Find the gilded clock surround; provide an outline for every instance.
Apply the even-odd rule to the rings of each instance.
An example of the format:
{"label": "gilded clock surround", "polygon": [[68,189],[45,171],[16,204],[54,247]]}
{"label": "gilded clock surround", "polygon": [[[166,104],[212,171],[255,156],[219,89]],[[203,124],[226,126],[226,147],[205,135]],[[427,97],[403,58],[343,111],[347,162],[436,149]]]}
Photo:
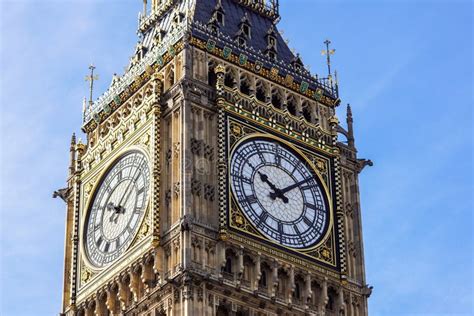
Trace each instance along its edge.
{"label": "gilded clock surround", "polygon": [[[273,251],[278,251],[282,249],[286,252],[294,253],[307,260],[314,260],[332,267],[337,267],[337,258],[335,238],[335,231],[333,217],[333,202],[330,198],[331,186],[332,188],[331,177],[320,177],[324,193],[329,203],[329,220],[328,227],[323,236],[318,244],[308,249],[299,250],[278,244],[269,240],[256,230],[246,217],[238,206],[230,189],[230,185],[227,184],[229,200],[227,219],[227,224],[233,230],[241,233],[245,236],[253,237],[270,246]],[[282,138],[277,137],[242,122],[228,115],[227,120],[228,131],[227,134],[227,159],[230,163],[233,149],[240,143],[249,139],[261,137],[278,141],[284,143],[305,158],[307,163],[314,169],[315,173],[319,173],[318,168],[312,161],[319,163],[321,169],[326,170],[330,170],[331,160],[322,156],[318,156],[303,149],[296,148],[294,144],[289,142]]]}
{"label": "gilded clock surround", "polygon": [[[91,192],[97,192],[102,183],[102,181],[109,172],[111,167],[124,156],[132,152],[138,152],[142,154],[146,157],[149,170],[151,170],[150,156],[148,152],[147,144],[143,144],[143,140],[149,138],[149,134],[145,133],[141,137],[139,144],[126,148],[110,157],[111,161],[103,162],[108,165],[103,168],[99,175],[87,184],[96,183],[92,186]],[[138,243],[149,235],[151,222],[150,215],[150,192],[147,193],[148,198],[145,202],[145,208],[144,215],[141,219],[138,226],[139,228],[132,239],[132,243],[126,248],[131,249]],[[84,221],[81,225],[82,230],[81,235],[81,240],[85,240],[87,220],[91,211],[91,207],[94,201],[94,193],[90,193],[85,198],[84,209],[86,211],[83,217]],[[89,275],[84,279],[88,281],[89,277],[102,270],[107,268],[109,264],[103,267],[98,267],[91,262],[87,255],[83,255],[83,259],[86,266],[83,268],[87,269],[85,275]],[[86,254],[87,252],[83,243],[81,245],[82,253]],[[114,261],[120,260],[123,255],[122,254]],[[149,191],[151,191],[151,185],[149,185]],[[145,143],[149,143],[148,139]]]}

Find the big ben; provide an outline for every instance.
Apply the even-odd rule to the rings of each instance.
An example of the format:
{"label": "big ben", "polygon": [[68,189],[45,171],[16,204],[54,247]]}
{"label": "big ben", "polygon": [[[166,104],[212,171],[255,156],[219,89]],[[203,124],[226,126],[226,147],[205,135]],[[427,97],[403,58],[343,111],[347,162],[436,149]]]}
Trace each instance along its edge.
{"label": "big ben", "polygon": [[[139,42],[123,76],[114,76],[110,86],[97,100],[85,103],[82,130],[88,137],[84,143],[71,137],[68,187],[58,193],[67,203],[62,315],[141,315],[245,315],[249,316],[292,315],[367,315],[371,287],[366,284],[358,175],[371,161],[358,158],[354,138],[352,112],[348,106],[345,128],[336,116],[336,109],[340,104],[337,80],[330,70],[327,78],[310,74],[300,56],[289,49],[276,26],[280,18],[278,0],[151,0],[144,0],[138,28]],[[329,61],[332,51],[327,40],[325,52]]]}

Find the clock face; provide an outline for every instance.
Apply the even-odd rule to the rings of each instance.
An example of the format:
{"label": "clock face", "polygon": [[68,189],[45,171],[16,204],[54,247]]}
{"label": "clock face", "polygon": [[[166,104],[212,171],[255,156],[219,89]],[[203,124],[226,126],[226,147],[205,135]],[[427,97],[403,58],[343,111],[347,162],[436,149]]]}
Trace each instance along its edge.
{"label": "clock face", "polygon": [[328,225],[329,217],[329,208],[327,199],[319,179],[315,172],[300,154],[285,144],[269,138],[250,138],[242,142],[234,149],[231,160],[231,190],[240,208],[247,218],[260,233],[271,240],[285,246],[297,249],[305,249],[310,248],[319,242],[325,233]]}
{"label": "clock face", "polygon": [[89,260],[95,267],[100,268],[105,266],[117,259],[130,245],[137,232],[145,214],[150,180],[150,175],[147,158],[137,150],[126,154],[114,163],[101,181],[95,193],[86,219],[84,239],[86,253]]}

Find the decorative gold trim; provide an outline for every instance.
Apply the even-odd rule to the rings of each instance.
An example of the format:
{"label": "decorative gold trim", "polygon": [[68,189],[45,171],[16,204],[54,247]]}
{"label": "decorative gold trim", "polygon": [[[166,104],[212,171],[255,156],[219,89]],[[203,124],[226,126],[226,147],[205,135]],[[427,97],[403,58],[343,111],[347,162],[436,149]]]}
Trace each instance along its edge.
{"label": "decorative gold trim", "polygon": [[[86,267],[90,269],[90,271],[98,273],[106,269],[115,262],[120,261],[132,246],[138,234],[138,230],[129,246],[116,260],[103,267],[99,268],[92,264],[89,259],[85,250],[85,244],[84,246],[85,237],[86,221],[91,210],[90,210],[94,199],[90,198],[82,205],[81,212],[81,217],[79,230],[80,232],[80,250],[81,256]],[[97,179],[89,196],[90,197],[94,196],[97,191],[100,187],[102,181],[110,170],[112,166],[124,156],[130,152],[137,151],[141,153],[146,157],[149,170],[150,170],[150,179],[152,174],[152,170],[151,161],[149,153],[140,146],[133,145],[118,151],[115,155],[111,156],[108,164],[106,164],[95,178]],[[148,211],[151,197],[151,185],[149,185],[149,191],[147,195],[146,208],[147,210],[140,223],[139,227],[143,226],[143,222],[148,215]]]}
{"label": "decorative gold trim", "polygon": [[[319,179],[323,187],[322,192],[326,195],[329,206],[329,219],[327,230],[319,243],[307,249],[297,249],[281,245],[264,236],[256,230],[254,226],[248,220],[236,203],[231,189],[230,182],[227,186],[227,195],[229,200],[224,209],[228,209],[229,215],[226,214],[226,220],[223,227],[221,227],[221,231],[225,231],[225,239],[229,238],[225,228],[227,225],[231,228],[249,235],[256,237],[257,242],[265,242],[266,247],[268,244],[276,246],[269,248],[282,252],[286,249],[294,253],[298,253],[309,260],[316,260],[332,267],[337,267],[336,239],[336,233],[334,207],[334,201],[331,194],[333,186],[331,175],[329,173],[331,163],[329,157],[320,156],[316,153],[304,148],[307,144],[298,140],[294,144],[276,135],[263,133],[259,127],[241,122],[238,118],[228,115],[226,119],[227,138],[226,149],[228,159],[226,167],[227,171],[226,176],[230,178],[230,163],[235,150],[241,143],[253,138],[265,138],[275,140],[281,142],[293,150],[304,159]],[[322,176],[320,170],[324,169],[326,176]],[[323,249],[328,250],[324,252],[326,256],[322,255]],[[227,215],[230,218],[227,224]],[[314,158],[314,162],[309,158]],[[225,134],[219,137],[224,137]]]}

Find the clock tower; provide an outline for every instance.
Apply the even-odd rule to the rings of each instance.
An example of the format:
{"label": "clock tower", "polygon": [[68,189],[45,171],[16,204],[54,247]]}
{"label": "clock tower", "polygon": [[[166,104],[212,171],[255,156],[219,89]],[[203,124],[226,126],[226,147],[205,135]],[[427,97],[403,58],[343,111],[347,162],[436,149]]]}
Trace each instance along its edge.
{"label": "clock tower", "polygon": [[[144,0],[139,20],[139,42],[124,74],[114,77],[110,86],[96,101],[85,104],[82,130],[88,136],[85,143],[71,139],[69,175],[66,188],[56,192],[67,204],[62,315],[139,315],[143,316],[172,315],[266,315],[368,315],[367,300],[371,293],[365,276],[358,175],[370,161],[358,158],[354,142],[351,108],[347,108],[347,128],[342,127],[334,111],[340,104],[337,82],[330,72],[325,78],[310,74],[299,55],[292,53],[278,31],[279,11],[278,0],[151,0]],[[331,50],[326,50],[329,65]]]}

